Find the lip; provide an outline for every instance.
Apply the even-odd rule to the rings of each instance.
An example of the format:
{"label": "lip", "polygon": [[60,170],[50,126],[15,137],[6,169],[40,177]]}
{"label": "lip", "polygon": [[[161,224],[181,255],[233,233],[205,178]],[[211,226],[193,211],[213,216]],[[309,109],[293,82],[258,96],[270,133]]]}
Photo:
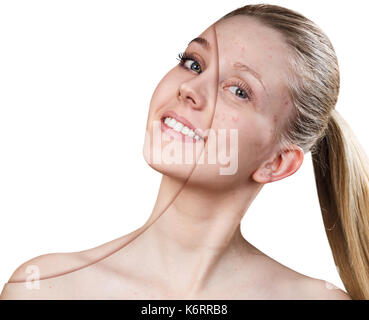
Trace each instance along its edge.
{"label": "lip", "polygon": [[190,121],[183,117],[177,114],[173,111],[167,111],[163,113],[160,119],[163,122],[166,117],[170,117],[173,118],[178,121],[182,123],[190,129],[191,129],[198,135],[203,139],[205,138],[199,133],[197,129]]}

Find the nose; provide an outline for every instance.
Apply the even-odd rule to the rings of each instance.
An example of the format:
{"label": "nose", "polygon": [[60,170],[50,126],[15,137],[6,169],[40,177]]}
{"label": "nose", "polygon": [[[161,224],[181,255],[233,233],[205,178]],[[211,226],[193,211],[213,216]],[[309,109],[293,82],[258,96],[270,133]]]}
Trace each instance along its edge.
{"label": "nose", "polygon": [[200,110],[204,108],[205,104],[205,100],[204,97],[200,91],[199,85],[195,86],[197,85],[191,81],[186,81],[181,83],[179,87],[178,94],[178,99],[182,101],[183,101],[183,103],[189,106],[194,109]]}

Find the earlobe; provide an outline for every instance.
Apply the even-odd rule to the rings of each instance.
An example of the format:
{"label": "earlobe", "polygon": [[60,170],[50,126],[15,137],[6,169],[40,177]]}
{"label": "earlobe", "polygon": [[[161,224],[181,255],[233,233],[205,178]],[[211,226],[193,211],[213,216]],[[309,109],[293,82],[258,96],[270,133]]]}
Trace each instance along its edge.
{"label": "earlobe", "polygon": [[302,164],[304,158],[304,154],[303,150],[299,147],[294,145],[289,147],[291,148],[282,151],[270,161],[266,163],[261,167],[256,170],[252,176],[253,180],[259,183],[263,184],[271,182],[280,180],[289,176],[296,172]]}

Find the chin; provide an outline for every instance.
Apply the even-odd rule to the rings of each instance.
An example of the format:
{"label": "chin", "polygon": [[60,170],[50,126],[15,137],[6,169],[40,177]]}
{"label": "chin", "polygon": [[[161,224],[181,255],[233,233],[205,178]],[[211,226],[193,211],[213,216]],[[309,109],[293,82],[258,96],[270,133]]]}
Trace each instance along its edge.
{"label": "chin", "polygon": [[190,177],[192,172],[194,168],[193,164],[189,165],[181,164],[172,164],[158,163],[160,164],[150,162],[148,158],[146,157],[145,156],[145,160],[150,167],[156,171],[164,175],[168,176],[181,180],[185,181]]}

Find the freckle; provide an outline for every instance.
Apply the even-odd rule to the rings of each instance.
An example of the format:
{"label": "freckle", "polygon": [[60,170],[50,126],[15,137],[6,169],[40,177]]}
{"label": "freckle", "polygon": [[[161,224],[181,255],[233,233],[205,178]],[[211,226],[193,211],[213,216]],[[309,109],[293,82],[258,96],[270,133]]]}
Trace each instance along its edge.
{"label": "freckle", "polygon": [[273,117],[273,122],[276,123],[278,121],[278,117],[279,116],[275,115]]}
{"label": "freckle", "polygon": [[231,116],[231,118],[234,123],[238,122],[239,118],[238,116]]}

